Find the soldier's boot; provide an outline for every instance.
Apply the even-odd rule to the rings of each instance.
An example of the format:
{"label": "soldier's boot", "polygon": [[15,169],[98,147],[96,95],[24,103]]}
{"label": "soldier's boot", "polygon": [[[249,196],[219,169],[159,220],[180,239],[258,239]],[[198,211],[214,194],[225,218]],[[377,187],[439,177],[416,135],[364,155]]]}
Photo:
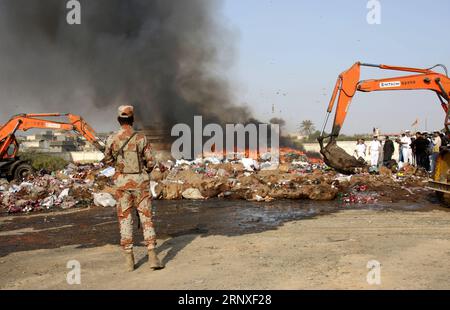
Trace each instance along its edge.
{"label": "soldier's boot", "polygon": [[153,250],[148,250],[148,262],[151,269],[156,270],[162,269],[165,267],[161,262],[157,256],[155,250],[151,249]]}
{"label": "soldier's boot", "polygon": [[134,256],[133,252],[125,252],[125,265],[126,271],[130,272],[134,270],[135,269],[135,265]]}

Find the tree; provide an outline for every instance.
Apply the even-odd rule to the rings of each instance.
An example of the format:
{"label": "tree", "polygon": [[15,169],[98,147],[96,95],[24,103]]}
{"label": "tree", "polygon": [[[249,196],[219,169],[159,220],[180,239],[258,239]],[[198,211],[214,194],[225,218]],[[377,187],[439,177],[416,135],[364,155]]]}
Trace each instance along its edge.
{"label": "tree", "polygon": [[315,126],[311,120],[304,120],[299,126],[300,133],[304,135],[309,136],[316,130],[315,127]]}

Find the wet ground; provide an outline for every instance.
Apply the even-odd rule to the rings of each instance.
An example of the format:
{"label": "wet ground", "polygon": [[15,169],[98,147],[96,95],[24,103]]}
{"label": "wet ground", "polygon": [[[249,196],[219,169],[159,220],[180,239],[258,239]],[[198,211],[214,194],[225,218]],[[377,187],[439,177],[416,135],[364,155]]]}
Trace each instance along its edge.
{"label": "wet ground", "polygon": [[[39,214],[0,217],[0,289],[431,289],[450,289],[450,212],[430,195],[416,201],[367,205],[343,205],[338,202],[280,201],[269,203],[252,203],[245,201],[210,200],[197,202],[187,201],[155,201],[155,219],[158,236],[158,254],[167,268],[154,272],[148,268],[146,250],[142,243],[141,232],[136,230],[136,271],[127,273],[123,268],[123,257],[119,246],[117,221],[114,208],[91,208]],[[70,269],[67,264],[75,260],[81,264],[81,281],[80,285],[72,285],[66,280]],[[381,283],[375,285],[367,281],[368,263],[374,261],[381,263]]]}
{"label": "wet ground", "polygon": [[[154,201],[156,231],[159,238],[166,239],[187,235],[204,237],[213,235],[236,236],[276,229],[284,223],[299,220],[305,220],[345,210],[403,211],[408,212],[423,212],[435,210],[450,211],[430,195],[421,201],[415,202],[382,203],[378,204],[343,204],[339,202],[285,201],[277,201],[269,203],[255,203],[244,201],[211,200],[205,201]],[[59,212],[25,215],[0,217],[0,257],[16,252],[43,249],[50,249],[73,245],[83,248],[97,247],[109,244],[115,245],[119,243],[118,225],[114,208],[90,208]],[[142,232],[135,229],[135,242],[142,242]]]}

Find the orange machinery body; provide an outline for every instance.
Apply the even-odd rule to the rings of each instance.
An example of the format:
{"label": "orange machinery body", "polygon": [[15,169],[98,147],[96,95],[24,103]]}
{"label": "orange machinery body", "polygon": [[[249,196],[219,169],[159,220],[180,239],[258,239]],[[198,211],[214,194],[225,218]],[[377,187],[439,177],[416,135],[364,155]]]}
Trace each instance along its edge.
{"label": "orange machinery body", "polygon": [[[0,127],[0,161],[3,160],[14,159],[17,155],[19,146],[15,136],[16,131],[26,131],[30,129],[45,129],[52,130],[73,131],[84,137],[89,142],[100,150],[104,150],[104,144],[97,136],[94,130],[79,116],[71,114],[50,113],[46,114],[22,114],[14,116],[5,124]],[[59,117],[66,117],[69,122],[61,122],[45,119],[48,118],[56,118]]]}
{"label": "orange machinery body", "polygon": [[[335,160],[332,150],[344,151],[336,146],[336,138],[339,134],[345,121],[351,101],[358,90],[363,92],[382,91],[409,90],[429,90],[436,93],[440,104],[445,114],[444,127],[447,133],[450,133],[449,127],[450,123],[449,105],[450,99],[450,80],[445,66],[439,65],[426,69],[381,65],[366,64],[357,62],[351,68],[339,75],[327,111],[327,115],[319,141],[321,148],[321,152],[324,156],[327,163],[335,163],[338,165],[346,161]],[[436,164],[436,168],[428,185],[429,188],[434,189],[439,192],[450,193],[450,151],[444,146],[441,151]],[[414,74],[382,79],[360,80],[360,71],[362,66],[367,67],[372,67],[386,70],[408,72]],[[324,136],[326,125],[329,117],[336,104],[336,111],[332,129],[330,135]],[[444,69],[445,75],[432,70],[438,66]],[[330,138],[327,147],[323,147],[323,139]],[[338,170],[340,167],[332,167]]]}
{"label": "orange machinery body", "polygon": [[[439,102],[447,116],[444,125],[447,130],[449,125],[448,110],[448,106],[450,95],[450,80],[447,75],[435,72],[431,69],[424,69],[383,65],[374,65],[357,62],[351,68],[339,75],[334,91],[327,110],[328,116],[332,111],[337,100],[335,117],[332,130],[330,135],[332,139],[338,136],[343,125],[352,99],[357,91],[365,92],[380,91],[411,90],[429,90],[434,92],[438,95]],[[361,66],[373,67],[385,70],[412,72],[417,74],[389,78],[368,80],[360,81],[360,74]],[[323,133],[326,125],[325,123],[322,133]]]}

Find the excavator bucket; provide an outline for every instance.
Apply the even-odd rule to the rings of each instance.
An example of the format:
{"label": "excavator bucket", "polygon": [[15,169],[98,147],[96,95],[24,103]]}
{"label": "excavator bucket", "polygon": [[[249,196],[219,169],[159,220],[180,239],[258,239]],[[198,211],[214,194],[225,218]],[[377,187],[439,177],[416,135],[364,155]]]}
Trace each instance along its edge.
{"label": "excavator bucket", "polygon": [[439,193],[450,194],[450,151],[447,149],[443,149],[440,153],[437,159],[435,169],[431,179],[430,179],[428,183],[427,188],[434,190]]}
{"label": "excavator bucket", "polygon": [[321,153],[324,158],[324,162],[329,166],[339,172],[345,174],[354,174],[360,172],[363,168],[367,167],[365,162],[357,160],[356,158],[348,154],[345,150],[338,146],[335,140],[331,140],[324,148],[323,144],[320,140]]}

